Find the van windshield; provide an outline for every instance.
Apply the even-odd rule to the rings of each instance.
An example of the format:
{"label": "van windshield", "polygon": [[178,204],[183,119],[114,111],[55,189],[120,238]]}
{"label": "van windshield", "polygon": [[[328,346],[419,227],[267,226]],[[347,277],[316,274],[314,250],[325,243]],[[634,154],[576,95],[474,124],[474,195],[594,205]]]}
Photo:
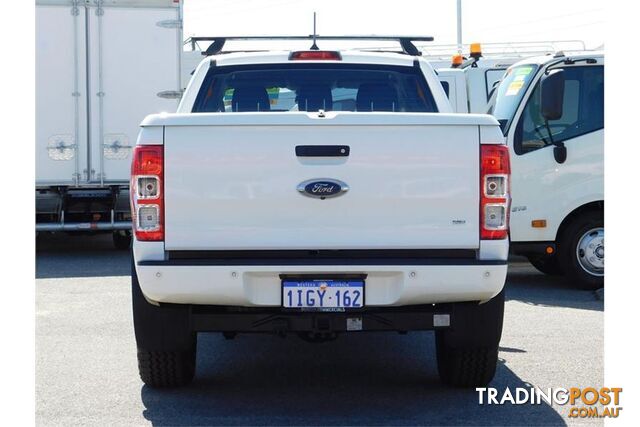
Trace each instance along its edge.
{"label": "van windshield", "polygon": [[353,64],[263,64],[216,67],[210,69],[198,93],[192,112],[278,112],[301,111],[349,111],[368,112],[375,111],[398,112],[437,112],[435,101],[420,69],[412,67]]}
{"label": "van windshield", "polygon": [[515,114],[516,110],[535,75],[538,68],[538,65],[528,64],[514,67],[509,69],[506,73],[498,87],[494,106],[490,113],[499,121],[504,132],[506,132]]}

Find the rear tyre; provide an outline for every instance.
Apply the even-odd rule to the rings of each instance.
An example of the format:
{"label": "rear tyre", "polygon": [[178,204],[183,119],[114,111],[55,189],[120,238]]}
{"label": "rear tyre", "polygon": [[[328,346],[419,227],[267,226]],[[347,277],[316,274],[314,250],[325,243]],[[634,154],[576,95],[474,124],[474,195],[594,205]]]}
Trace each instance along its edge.
{"label": "rear tyre", "polygon": [[162,351],[148,351],[139,349],[137,354],[140,379],[147,385],[155,388],[183,386],[191,382],[195,373],[195,351],[188,352]]}
{"label": "rear tyre", "polygon": [[436,331],[436,347],[438,370],[442,383],[456,387],[477,387],[486,386],[494,377],[496,370],[498,358],[498,348],[502,330],[504,307],[504,289],[500,294],[484,304],[470,303],[461,303],[454,306],[453,314],[454,326],[450,329]]}
{"label": "rear tyre", "polygon": [[564,274],[560,264],[556,255],[549,256],[532,256],[528,257],[529,262],[539,271],[547,275],[556,276]]}
{"label": "rear tyre", "polygon": [[189,307],[175,304],[157,306],[147,302],[141,290],[134,266],[132,270],[132,294],[134,326],[137,348],[137,354],[139,373],[140,377],[145,384],[151,387],[174,387],[186,385],[191,382],[195,374],[197,335],[190,330],[189,313]]}
{"label": "rear tyre", "polygon": [[561,235],[559,252],[561,262],[564,267],[567,276],[574,285],[582,289],[592,290],[604,287],[604,222],[603,213],[598,211],[591,211],[580,216],[567,226]]}
{"label": "rear tyre", "polygon": [[113,232],[112,236],[114,245],[116,249],[121,250],[125,250],[131,247],[132,238],[131,231],[119,230]]}

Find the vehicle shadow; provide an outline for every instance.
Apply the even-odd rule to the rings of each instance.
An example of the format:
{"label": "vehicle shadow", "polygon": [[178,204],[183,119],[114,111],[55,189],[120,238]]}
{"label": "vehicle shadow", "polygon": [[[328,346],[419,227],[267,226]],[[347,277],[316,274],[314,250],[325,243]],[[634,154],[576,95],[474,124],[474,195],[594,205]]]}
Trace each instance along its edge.
{"label": "vehicle shadow", "polygon": [[[403,335],[383,333],[365,333],[340,338],[336,341],[322,344],[309,344],[292,335],[283,340],[270,336],[242,335],[228,342],[218,334],[202,334],[199,340],[196,379],[189,387],[170,390],[160,390],[142,386],[141,395],[145,409],[142,415],[155,425],[494,425],[565,425],[565,420],[551,407],[544,403],[537,405],[479,405],[477,391],[445,387],[438,382],[433,335],[430,331]],[[495,380],[490,384],[500,391],[508,387],[530,387],[507,367],[509,358],[515,349],[503,349]]]}
{"label": "vehicle shadow", "polygon": [[546,306],[554,306],[589,310],[604,311],[604,301],[598,299],[594,291],[582,290],[568,281],[564,276],[549,276],[539,272],[528,262],[517,262],[511,261],[509,267],[506,286],[506,300],[520,301],[528,304]]}
{"label": "vehicle shadow", "polygon": [[111,234],[109,233],[91,235],[58,233],[41,233],[36,240],[36,278],[98,277],[113,276],[128,276],[131,272],[130,250],[114,250]]}

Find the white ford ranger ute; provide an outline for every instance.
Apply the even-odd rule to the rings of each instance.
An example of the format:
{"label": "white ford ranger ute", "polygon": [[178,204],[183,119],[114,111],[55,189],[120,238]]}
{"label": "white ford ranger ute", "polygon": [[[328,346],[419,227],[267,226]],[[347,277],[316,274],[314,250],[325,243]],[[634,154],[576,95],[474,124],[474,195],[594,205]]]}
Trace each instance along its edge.
{"label": "white ford ranger ute", "polygon": [[222,53],[205,58],[195,71],[176,114],[150,115],[143,121],[133,156],[131,190],[134,231],[132,285],[134,321],[140,377],[148,386],[159,387],[185,385],[194,378],[198,332],[220,332],[230,339],[238,333],[296,334],[310,341],[326,341],[339,335],[367,331],[435,331],[438,370],[444,384],[469,387],[486,385],[495,374],[503,316],[508,247],[509,155],[497,121],[489,115],[453,114],[441,85],[429,64],[418,56],[386,52],[311,50],[307,51]]}

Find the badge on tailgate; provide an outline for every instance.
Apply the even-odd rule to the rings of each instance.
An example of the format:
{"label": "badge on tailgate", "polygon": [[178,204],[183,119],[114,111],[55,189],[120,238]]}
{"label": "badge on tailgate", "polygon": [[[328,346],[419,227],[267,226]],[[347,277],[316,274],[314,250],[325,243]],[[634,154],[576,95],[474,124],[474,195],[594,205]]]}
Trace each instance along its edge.
{"label": "badge on tailgate", "polygon": [[297,188],[300,193],[306,196],[316,198],[323,199],[340,196],[349,190],[348,184],[338,180],[327,178],[319,178],[305,181],[299,184]]}

